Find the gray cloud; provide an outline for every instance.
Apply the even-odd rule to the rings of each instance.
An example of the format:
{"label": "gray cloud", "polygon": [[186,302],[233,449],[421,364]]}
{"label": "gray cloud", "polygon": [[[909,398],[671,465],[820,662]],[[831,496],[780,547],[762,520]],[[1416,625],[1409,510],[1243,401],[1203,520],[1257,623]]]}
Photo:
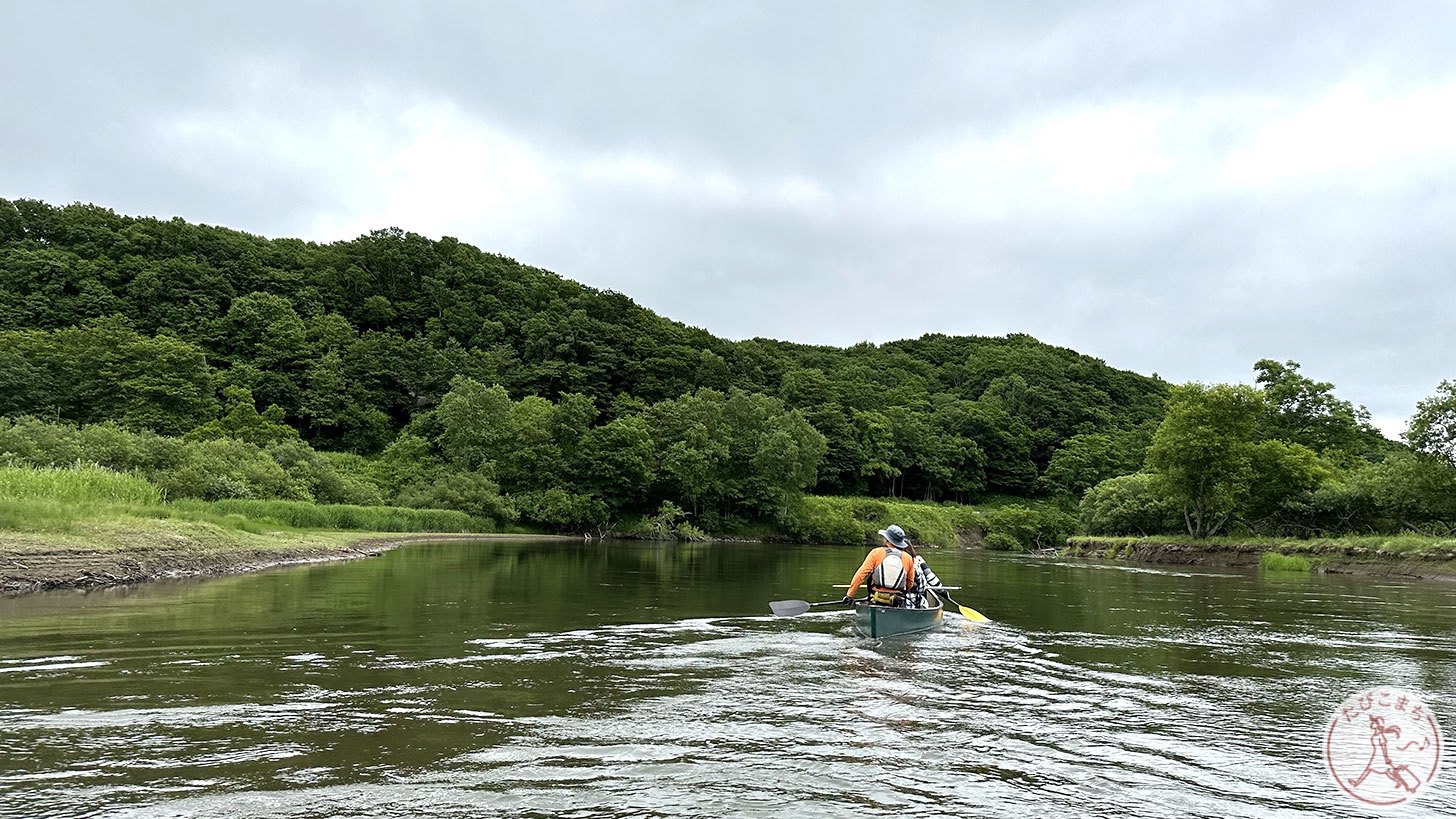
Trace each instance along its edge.
{"label": "gray cloud", "polygon": [[258,3],[227,9],[211,4],[81,2],[0,6],[0,196],[92,201],[126,212],[181,216],[267,234],[330,240],[393,224],[435,235],[447,233],[596,286],[617,289],[670,316],[731,337],[765,336],[839,344],[938,333],[1026,333],[1172,380],[1247,380],[1257,357],[1294,358],[1394,429],[1452,368],[1456,331],[1441,311],[1456,298],[1450,230],[1456,199],[1456,65],[1448,45],[1456,10],[1451,4],[1330,2],[836,3]]}

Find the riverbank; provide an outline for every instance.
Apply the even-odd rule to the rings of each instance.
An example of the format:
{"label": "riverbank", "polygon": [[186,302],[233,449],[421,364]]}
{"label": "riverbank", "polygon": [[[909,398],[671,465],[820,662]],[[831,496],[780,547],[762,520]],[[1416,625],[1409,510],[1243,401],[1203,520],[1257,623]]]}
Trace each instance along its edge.
{"label": "riverbank", "polygon": [[1456,580],[1456,539],[1397,535],[1314,539],[1272,538],[1212,538],[1201,541],[1179,536],[1135,537],[1103,537],[1081,536],[1069,538],[1059,553],[1064,556],[1087,557],[1157,564],[1243,567],[1260,566],[1274,571],[1319,572]]}
{"label": "riverbank", "polygon": [[286,565],[367,558],[410,543],[449,540],[522,539],[551,539],[554,535],[483,533],[390,533],[359,531],[276,531],[257,533],[189,521],[156,520],[122,526],[101,524],[66,533],[21,533],[0,531],[0,594],[9,595],[56,589],[87,589],[141,583],[170,578],[224,576]]}

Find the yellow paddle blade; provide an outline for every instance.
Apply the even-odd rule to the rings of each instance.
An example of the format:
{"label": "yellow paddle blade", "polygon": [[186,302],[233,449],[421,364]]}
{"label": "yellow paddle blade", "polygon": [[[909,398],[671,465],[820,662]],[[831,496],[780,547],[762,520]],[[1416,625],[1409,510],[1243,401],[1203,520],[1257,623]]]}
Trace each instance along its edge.
{"label": "yellow paddle blade", "polygon": [[975,610],[963,605],[959,606],[961,615],[972,622],[989,622],[989,618]]}

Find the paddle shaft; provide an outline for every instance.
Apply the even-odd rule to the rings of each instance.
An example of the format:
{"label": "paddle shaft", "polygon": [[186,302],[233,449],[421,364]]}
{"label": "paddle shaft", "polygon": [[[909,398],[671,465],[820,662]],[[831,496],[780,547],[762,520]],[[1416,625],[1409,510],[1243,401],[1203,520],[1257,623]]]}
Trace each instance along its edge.
{"label": "paddle shaft", "polygon": [[[962,587],[954,586],[937,586],[929,588],[933,591],[946,590],[961,590]],[[849,588],[849,584],[834,584],[831,588]]]}
{"label": "paddle shaft", "polygon": [[[961,605],[947,594],[942,594],[945,600],[956,606],[963,617],[974,622],[984,622],[989,621],[989,618],[977,611],[967,606]],[[942,587],[945,588],[956,588],[954,587]]]}

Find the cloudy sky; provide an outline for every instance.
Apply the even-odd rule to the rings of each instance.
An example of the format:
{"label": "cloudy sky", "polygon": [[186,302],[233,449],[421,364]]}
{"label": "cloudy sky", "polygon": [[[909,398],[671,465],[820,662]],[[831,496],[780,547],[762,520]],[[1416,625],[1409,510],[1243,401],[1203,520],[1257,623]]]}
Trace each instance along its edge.
{"label": "cloudy sky", "polygon": [[1456,5],[1450,2],[1165,2],[709,2],[209,3],[0,1],[0,196],[95,202],[125,213],[180,217],[270,235],[336,240],[388,225],[460,239],[631,297],[663,314],[732,338],[763,336],[836,345],[942,333],[988,335],[1022,332],[1172,381],[1248,381],[1257,358],[1291,359],[1370,411],[1392,435],[1439,381],[1456,376]]}

